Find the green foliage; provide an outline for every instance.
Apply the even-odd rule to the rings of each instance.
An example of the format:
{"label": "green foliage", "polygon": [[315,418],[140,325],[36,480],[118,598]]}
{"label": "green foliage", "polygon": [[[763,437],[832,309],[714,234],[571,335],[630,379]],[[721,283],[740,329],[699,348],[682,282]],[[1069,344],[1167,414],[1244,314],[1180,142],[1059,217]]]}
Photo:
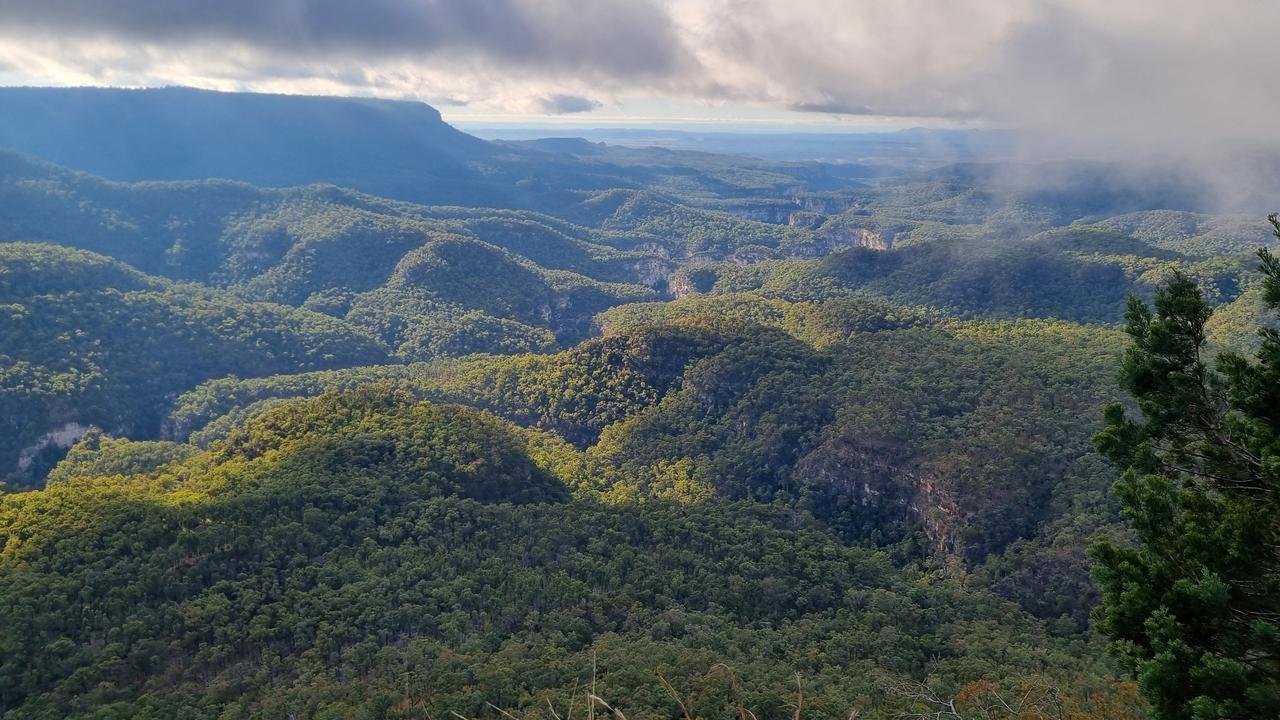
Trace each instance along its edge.
{"label": "green foliage", "polygon": [[100,430],[93,428],[72,447],[47,477],[47,483],[52,484],[78,477],[151,474],[166,466],[183,461],[195,454],[196,450],[190,446],[167,441],[140,441],[104,436]]}
{"label": "green foliage", "polygon": [[692,327],[716,326],[739,329],[753,326],[779,329],[819,349],[848,339],[859,333],[924,326],[935,320],[925,309],[900,307],[869,294],[855,293],[835,300],[792,302],[755,293],[725,293],[712,295],[696,295],[660,303],[633,303],[619,306],[598,314],[594,322],[604,335],[628,334],[646,330],[657,325]]}
{"label": "green foliage", "polygon": [[1121,318],[1128,294],[1150,295],[1154,288],[1173,272],[1193,273],[1213,292],[1215,302],[1230,302],[1242,293],[1242,260],[1232,256],[1203,258],[1185,256],[1099,230],[1074,227],[1044,232],[1014,240],[995,237],[976,239],[947,238],[883,251],[862,247],[838,249],[819,259],[766,261],[747,266],[715,264],[692,268],[677,276],[694,292],[718,294],[752,292],[796,302],[871,295],[908,307],[926,306],[951,315],[968,318],[1052,318],[1108,324]]}
{"label": "green foliage", "polygon": [[1264,288],[1260,285],[1251,285],[1232,302],[1215,307],[1205,327],[1206,337],[1211,349],[1227,350],[1246,355],[1254,355],[1261,347],[1264,336],[1258,332],[1260,327],[1280,327],[1280,322],[1264,301]]}
{"label": "green foliage", "polygon": [[[695,360],[682,375],[678,386],[658,403],[606,429],[592,452],[612,461],[644,489],[653,474],[675,460],[688,459],[720,495],[766,501],[781,499],[808,509],[852,538],[878,543],[906,540],[918,532],[927,552],[978,563],[1015,540],[1034,535],[1038,526],[1056,513],[1071,511],[1069,499],[1052,497],[1060,488],[1105,488],[1105,473],[1088,461],[1091,426],[1078,418],[1101,409],[1119,350],[1117,337],[1069,325],[1046,323],[970,324],[942,330],[906,329],[858,333],[819,352],[779,332],[751,331],[749,342],[737,342],[715,355]],[[1079,594],[1070,600],[1081,615],[1085,607]]]}
{"label": "green foliage", "polygon": [[[329,186],[268,190],[222,182],[114,183],[36,163],[15,163],[11,176],[0,175],[0,207],[13,210],[0,229],[0,239],[41,238],[106,254],[154,274],[221,286],[245,299],[302,306],[349,320],[379,335],[402,359],[421,360],[479,352],[511,353],[546,350],[587,337],[593,314],[619,303],[656,299],[650,285],[661,283],[667,260],[632,249],[639,241],[634,234],[594,230],[530,212],[458,208],[431,208],[375,198]],[[88,289],[87,278],[67,274],[62,286]],[[121,287],[142,282],[138,277],[116,278]],[[15,266],[7,283],[24,282]]]}
{"label": "green foliage", "polygon": [[752,245],[794,252],[813,243],[813,234],[804,228],[773,225],[727,214],[689,207],[648,192],[624,190],[610,190],[594,194],[574,209],[570,216],[578,221],[610,230],[620,230],[641,234],[660,246],[672,256],[692,258],[720,258],[732,254],[741,247]]}
{"label": "green foliage", "polygon": [[547,352],[556,348],[556,336],[551,330],[510,319],[496,317],[481,310],[441,301],[434,291],[422,287],[383,288],[352,298],[342,313],[348,321],[371,330],[394,350],[395,354],[407,361],[422,361],[480,353],[512,354],[526,352]]}
{"label": "green foliage", "polygon": [[[487,317],[499,319],[516,330],[518,322],[535,334],[539,325],[571,340],[585,335],[594,313],[622,302],[653,298],[653,291],[641,286],[599,282],[567,271],[547,271],[491,245],[463,238],[447,237],[433,241],[403,256],[385,287],[354,299],[347,318],[371,324],[377,322],[377,316],[397,318],[383,320],[381,330],[394,336],[391,342],[400,345],[417,319],[448,312],[449,308],[460,308],[478,318]],[[456,311],[446,324],[459,323]],[[413,343],[420,348],[424,342]]]}
{"label": "green foliage", "polygon": [[597,325],[605,335],[620,335],[632,333],[654,325],[668,325],[710,317],[744,324],[765,325],[777,327],[781,326],[788,304],[783,301],[766,299],[756,294],[729,294],[715,296],[696,296],[664,302],[626,304],[601,313],[594,319]]}
{"label": "green foliage", "polygon": [[[569,139],[493,144],[460,136],[431,115],[420,118],[424,145],[401,157],[367,133],[298,167],[230,154],[228,167],[343,180],[410,199],[504,205],[498,208],[417,205],[323,184],[270,190],[226,181],[113,182],[0,152],[0,240],[42,239],[59,245],[0,244],[0,460],[17,490],[52,469],[46,489],[0,494],[0,714],[6,717],[489,717],[500,707],[531,719],[568,711],[587,683],[630,717],[726,717],[799,717],[786,703],[802,674],[805,716],[883,718],[946,710],[956,716],[1140,719],[1129,683],[1115,690],[1086,618],[1100,591],[1087,575],[1086,540],[1101,533],[1102,626],[1166,717],[1237,717],[1273,713],[1275,572],[1257,542],[1276,544],[1273,502],[1249,504],[1217,482],[1274,483],[1277,334],[1248,332],[1280,297],[1280,271],[1266,254],[1271,280],[1251,283],[1239,252],[1257,238],[1238,218],[1159,210],[1091,165],[1046,166],[1039,186],[978,163],[879,177],[863,168],[607,146]],[[1147,348],[1125,359],[1123,380],[1146,415],[1140,424],[1112,412],[1101,449],[1137,470],[1110,495],[1113,474],[1089,440],[1124,354],[1119,322],[1129,294],[1158,299],[1155,316],[1132,304],[1130,329]],[[1226,353],[1217,351],[1260,348],[1261,364]],[[1192,715],[1169,714],[1193,692]],[[441,137],[459,145],[432,156]]]}
{"label": "green foliage", "polygon": [[[386,381],[417,398],[464,403],[557,435],[588,451],[571,483],[615,498],[696,500],[710,494],[804,507],[852,541],[898,546],[906,556],[954,557],[973,568],[995,561],[983,578],[1048,618],[1065,614],[1080,628],[1095,597],[1082,553],[1088,536],[1114,522],[1116,511],[1104,496],[1109,476],[1089,444],[1093,418],[1113,391],[1122,334],[1052,321],[943,323],[915,328],[912,314],[870,299],[794,304],[746,296],[712,296],[656,306],[626,306],[602,316],[610,334],[556,355],[489,358],[208,383],[182,396],[166,422],[176,438],[206,442],[223,436],[254,411],[287,398]],[[1039,593],[1014,578],[1042,576],[1051,567],[1062,582]]]}
{"label": "green foliage", "polygon": [[690,700],[701,713],[720,714],[733,702],[727,687],[695,680],[717,662],[733,662],[754,706],[772,708],[794,685],[793,671],[806,676],[806,707],[825,713],[860,706],[872,717],[890,716],[906,702],[887,690],[890,678],[926,678],[945,691],[985,676],[1012,677],[1050,669],[1064,679],[1097,677],[1081,646],[1049,637],[1036,623],[999,599],[934,574],[895,569],[880,552],[844,547],[803,513],[712,500],[695,508],[662,502],[620,505],[567,499],[566,488],[533,461],[534,447],[514,427],[468,409],[411,402],[388,389],[367,388],[285,405],[261,414],[216,447],[142,475],[68,478],[44,490],[0,497],[0,667],[0,709],[12,717],[215,717],[358,712],[370,718],[482,712],[490,704],[541,715],[548,699],[559,705],[598,668],[596,692],[638,716],[671,713],[673,700],[655,682],[655,669],[674,678],[695,677]]}
{"label": "green foliage", "polygon": [[721,350],[729,339],[720,333],[677,328],[652,328],[631,335],[594,339],[557,354],[508,357],[481,357],[399,366],[382,366],[256,379],[225,379],[212,381],[181,395],[165,421],[174,436],[185,440],[222,416],[241,415],[244,409],[272,399],[308,396],[374,382],[391,384],[421,399],[469,404],[521,424],[552,431],[583,447],[594,442],[602,429],[654,403],[679,377],[689,360]]}
{"label": "green foliage", "polygon": [[1153,210],[1115,216],[1096,223],[1095,227],[1135,238],[1153,246],[1190,255],[1223,255],[1248,252],[1269,241],[1268,234],[1259,228],[1255,217],[1247,216],[1221,216],[1169,210]]}
{"label": "green foliage", "polygon": [[[1156,294],[1154,311],[1138,300],[1130,300],[1127,330],[1134,343],[1125,356],[1120,383],[1135,397],[1142,418],[1131,421],[1118,403],[1107,408],[1107,429],[1097,436],[1097,445],[1125,473],[1115,487],[1139,543],[1136,547],[1100,541],[1094,550],[1095,574],[1105,596],[1096,618],[1118,655],[1139,680],[1157,719],[1168,720],[1277,716],[1280,709],[1280,565],[1276,551],[1280,537],[1280,333],[1264,327],[1256,363],[1230,352],[1220,355],[1212,367],[1206,351],[1206,324],[1212,312],[1194,281],[1178,274]],[[1280,263],[1264,249],[1259,252],[1265,277],[1263,298],[1272,311],[1280,310]]]}
{"label": "green foliage", "polygon": [[40,245],[7,244],[0,246],[0,277],[5,295],[0,333],[0,472],[19,482],[39,481],[50,464],[43,454],[58,453],[61,439],[50,440],[46,433],[74,433],[76,428],[94,424],[117,434],[156,435],[165,398],[210,378],[232,374],[263,375],[372,362],[387,358],[378,343],[344,322],[308,311],[261,303],[246,303],[207,288],[175,285],[137,273],[116,262],[89,253]]}

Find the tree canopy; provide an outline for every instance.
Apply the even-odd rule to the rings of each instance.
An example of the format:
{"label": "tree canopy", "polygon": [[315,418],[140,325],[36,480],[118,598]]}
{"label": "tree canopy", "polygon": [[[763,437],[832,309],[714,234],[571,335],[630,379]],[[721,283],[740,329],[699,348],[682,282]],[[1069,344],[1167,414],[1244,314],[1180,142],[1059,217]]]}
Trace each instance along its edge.
{"label": "tree canopy", "polygon": [[[1128,668],[1137,676],[1158,720],[1280,717],[1280,334],[1273,327],[1260,328],[1261,346],[1254,361],[1229,351],[1212,358],[1206,345],[1206,324],[1213,312],[1194,282],[1179,273],[1156,293],[1153,309],[1137,299],[1130,300],[1127,329],[1134,343],[1125,355],[1120,382],[1135,398],[1140,415],[1135,419],[1118,403],[1107,408],[1107,428],[1096,437],[1099,448],[1126,471],[1115,488],[1139,542],[1135,547],[1103,541],[1094,548],[1095,574],[1104,595],[1096,614],[1098,624]],[[1267,306],[1280,312],[1280,262],[1265,249],[1259,251]]]}

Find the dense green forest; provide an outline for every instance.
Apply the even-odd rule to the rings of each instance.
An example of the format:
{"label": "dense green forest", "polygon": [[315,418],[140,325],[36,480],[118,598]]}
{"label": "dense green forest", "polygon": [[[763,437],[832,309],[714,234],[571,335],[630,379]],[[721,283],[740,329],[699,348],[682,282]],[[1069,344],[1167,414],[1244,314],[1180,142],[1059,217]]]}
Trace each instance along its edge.
{"label": "dense green forest", "polygon": [[[286,98],[174,92],[33,94],[26,121],[0,118],[0,136],[23,149],[0,154],[0,718],[621,718],[983,718],[987,720],[1156,720],[1263,717],[1276,708],[1274,513],[1259,512],[1249,492],[1274,493],[1278,267],[1265,251],[1280,231],[1257,218],[1206,213],[1175,192],[1126,190],[1104,166],[1083,163],[1040,167],[1053,184],[1009,183],[1007,169],[978,164],[910,168],[785,162],[558,139],[493,144],[459,133],[414,104],[303,99],[324,127],[289,116]],[[161,122],[153,150],[131,135],[105,148],[71,116],[46,116],[68,97],[119,118],[151,117],[155,104],[189,103],[264,134],[308,131],[266,154],[191,155]],[[274,159],[313,152],[328,132],[358,132],[352,151],[273,168]]]}
{"label": "dense green forest", "polygon": [[[119,475],[118,458],[130,450],[92,439],[74,452],[73,473],[43,491],[10,496],[0,517],[4,635],[1,702],[17,716],[174,717],[281,715],[323,705],[325,716],[419,717],[424,713],[484,713],[488,702],[544,716],[546,700],[563,709],[596,665],[595,693],[636,713],[667,713],[673,704],[652,675],[656,669],[684,684],[722,662],[730,663],[759,713],[780,708],[797,671],[807,679],[811,708],[827,715],[863,706],[881,713],[912,703],[898,691],[907,678],[928,676],[942,693],[986,677],[1051,680],[1088,706],[1128,703],[1125,687],[1107,680],[1084,639],[1053,633],[1011,604],[941,573],[896,567],[889,553],[846,545],[805,512],[715,498],[611,502],[564,470],[578,466],[556,455],[573,453],[483,413],[458,406],[416,402],[384,385],[275,406],[206,451],[137,452],[131,474]],[[734,700],[725,681],[695,678],[699,713],[723,713]]]}
{"label": "dense green forest", "polygon": [[231,374],[260,375],[384,361],[388,355],[376,339],[348,322],[299,308],[245,301],[208,287],[179,284],[143,274],[119,262],[88,252],[38,244],[0,243],[0,374],[0,461],[20,485],[39,480],[75,436],[94,424],[114,434],[148,436],[158,434],[166,398],[204,380]]}

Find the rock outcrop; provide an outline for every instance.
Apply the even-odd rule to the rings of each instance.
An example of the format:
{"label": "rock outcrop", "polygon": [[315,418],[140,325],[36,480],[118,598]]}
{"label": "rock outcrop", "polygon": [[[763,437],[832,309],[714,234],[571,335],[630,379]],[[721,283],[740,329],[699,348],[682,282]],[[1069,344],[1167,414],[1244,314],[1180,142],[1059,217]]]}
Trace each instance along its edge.
{"label": "rock outcrop", "polygon": [[826,254],[854,247],[862,247],[877,250],[889,250],[892,243],[891,237],[887,239],[881,232],[861,227],[839,226],[830,226],[820,231],[819,240],[819,253]]}
{"label": "rock outcrop", "polygon": [[37,457],[48,448],[68,449],[88,433],[90,427],[76,422],[66,422],[51,429],[42,435],[31,445],[21,449],[16,462],[16,472],[21,473],[27,472]]}

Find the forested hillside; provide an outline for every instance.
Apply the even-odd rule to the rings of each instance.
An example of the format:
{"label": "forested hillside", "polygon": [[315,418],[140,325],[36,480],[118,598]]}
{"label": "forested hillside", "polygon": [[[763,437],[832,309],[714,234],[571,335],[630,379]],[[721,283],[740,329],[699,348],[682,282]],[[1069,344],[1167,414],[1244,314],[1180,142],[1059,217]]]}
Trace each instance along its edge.
{"label": "forested hillside", "polygon": [[[331,713],[400,717],[550,703],[566,711],[591,665],[597,667],[594,692],[638,715],[666,712],[671,703],[652,674],[655,668],[685,684],[719,662],[731,663],[758,713],[780,708],[797,671],[805,676],[814,713],[911,706],[895,688],[909,678],[929,676],[952,690],[989,674],[1017,683],[1047,674],[1090,708],[1132,703],[1124,688],[1108,687],[1078,640],[1055,636],[1005,602],[935,573],[896,568],[884,552],[847,546],[802,514],[716,499],[610,503],[563,475],[542,440],[473,410],[408,401],[387,390],[372,388],[282,405],[249,422],[212,450],[136,466],[128,477],[98,464],[129,450],[104,446],[77,463],[77,477],[60,480],[42,492],[12,496],[0,516],[3,610],[3,706],[19,716],[82,716],[105,710],[123,716],[286,714],[323,705]],[[725,680],[693,679],[697,711],[716,714],[734,699]]]}
{"label": "forested hillside", "polygon": [[[1142,720],[1153,674],[1129,679],[1142,647],[1110,655],[1089,615],[1108,592],[1104,628],[1115,641],[1124,569],[1094,582],[1087,547],[1101,537],[1118,558],[1135,546],[1134,497],[1112,492],[1119,465],[1179,450],[1157,445],[1127,455],[1093,439],[1125,393],[1151,390],[1132,370],[1141,299],[1167,309],[1168,287],[1197,287],[1196,352],[1245,374],[1237,353],[1274,350],[1277,296],[1253,252],[1278,240],[1259,218],[1206,213],[1175,184],[1128,188],[1107,164],[967,165],[799,163],[561,139],[492,144],[454,130],[423,104],[199,92],[0,89],[0,176],[0,635],[0,718],[536,718],[785,717]],[[1230,400],[1262,417],[1260,386],[1239,382]],[[129,131],[103,144],[90,111]]]}
{"label": "forested hillside", "polygon": [[247,302],[211,288],[177,284],[138,272],[121,263],[88,252],[38,244],[0,243],[0,369],[3,373],[0,396],[0,463],[9,479],[21,485],[38,482],[69,446],[92,425],[118,435],[153,436],[159,432],[164,405],[177,393],[207,379],[233,374],[253,376],[385,361],[387,354],[377,340],[349,323],[311,311],[272,304]]}

